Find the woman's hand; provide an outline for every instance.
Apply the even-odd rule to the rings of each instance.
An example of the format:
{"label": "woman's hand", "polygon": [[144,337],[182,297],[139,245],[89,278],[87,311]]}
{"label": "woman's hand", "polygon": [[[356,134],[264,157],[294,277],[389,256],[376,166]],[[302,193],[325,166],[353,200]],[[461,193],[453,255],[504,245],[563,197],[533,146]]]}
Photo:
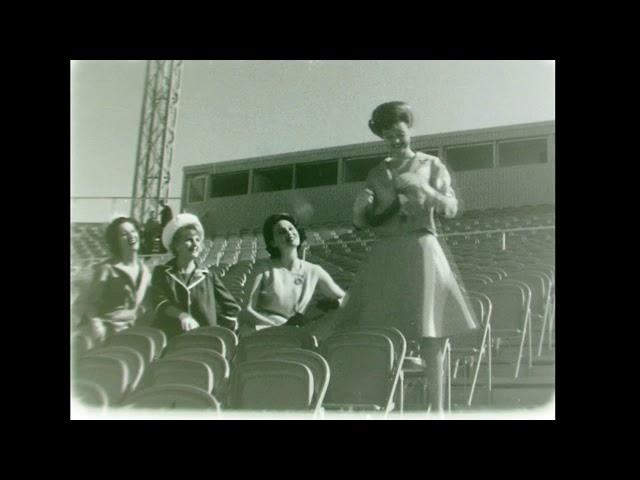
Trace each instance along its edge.
{"label": "woman's hand", "polygon": [[354,211],[363,211],[373,204],[374,200],[374,192],[369,189],[363,189],[357,196],[354,203],[354,208],[353,206]]}
{"label": "woman's hand", "polygon": [[179,319],[181,327],[183,331],[189,331],[197,328],[200,326],[196,320],[191,316],[188,314],[184,313],[180,315]]}
{"label": "woman's hand", "polygon": [[91,328],[91,335],[97,342],[101,343],[105,340],[106,336],[107,330],[102,320],[98,318],[92,318],[90,322]]}
{"label": "woman's hand", "polygon": [[436,212],[446,218],[450,218],[454,217],[457,213],[458,207],[458,202],[452,190],[450,190],[444,198],[444,199],[436,209]]}
{"label": "woman's hand", "polygon": [[286,324],[288,326],[303,326],[305,322],[305,317],[303,314],[297,313],[296,314],[289,318]]}

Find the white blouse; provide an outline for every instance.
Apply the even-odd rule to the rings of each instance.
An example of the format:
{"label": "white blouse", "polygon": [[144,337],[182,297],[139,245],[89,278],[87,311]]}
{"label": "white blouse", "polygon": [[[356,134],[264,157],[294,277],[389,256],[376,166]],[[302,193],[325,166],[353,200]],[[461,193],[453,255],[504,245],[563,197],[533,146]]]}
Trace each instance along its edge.
{"label": "white blouse", "polygon": [[270,319],[273,323],[265,324],[258,320],[256,327],[278,326],[284,324],[291,317],[297,313],[304,314],[313,298],[318,282],[332,282],[331,277],[321,266],[300,260],[295,270],[291,271],[273,262],[264,270],[258,274],[259,287],[255,293],[257,300],[255,304],[255,310]]}

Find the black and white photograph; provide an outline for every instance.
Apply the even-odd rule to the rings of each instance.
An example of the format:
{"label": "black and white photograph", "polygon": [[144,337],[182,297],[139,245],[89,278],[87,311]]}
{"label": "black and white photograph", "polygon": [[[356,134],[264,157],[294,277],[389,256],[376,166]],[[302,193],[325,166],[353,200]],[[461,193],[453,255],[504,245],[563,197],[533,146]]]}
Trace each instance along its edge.
{"label": "black and white photograph", "polygon": [[70,60],[70,416],[78,420],[556,420],[555,284],[556,257],[555,60]]}

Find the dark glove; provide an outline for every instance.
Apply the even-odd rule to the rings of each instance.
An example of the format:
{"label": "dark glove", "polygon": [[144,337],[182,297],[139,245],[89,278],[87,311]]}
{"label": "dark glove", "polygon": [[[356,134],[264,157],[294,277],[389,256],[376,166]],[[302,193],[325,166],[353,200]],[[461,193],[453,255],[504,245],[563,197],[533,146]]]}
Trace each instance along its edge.
{"label": "dark glove", "polygon": [[337,309],[340,305],[340,304],[339,300],[335,299],[329,299],[323,298],[319,300],[318,300],[316,304],[316,307],[320,310],[326,312],[329,310],[333,310]]}
{"label": "dark glove", "polygon": [[286,323],[287,326],[303,326],[306,320],[304,315],[299,313],[296,313],[296,314],[289,318],[289,319]]}

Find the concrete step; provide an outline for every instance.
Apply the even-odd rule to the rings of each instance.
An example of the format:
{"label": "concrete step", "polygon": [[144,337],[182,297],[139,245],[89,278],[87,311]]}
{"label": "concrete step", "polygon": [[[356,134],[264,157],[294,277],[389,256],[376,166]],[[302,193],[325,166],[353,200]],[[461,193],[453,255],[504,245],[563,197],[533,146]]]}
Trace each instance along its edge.
{"label": "concrete step", "polygon": [[493,383],[491,393],[486,386],[486,382],[478,382],[471,407],[466,405],[471,388],[458,385],[452,386],[452,410],[460,410],[480,408],[498,409],[503,408],[529,408],[542,406],[548,403],[555,393],[555,382],[539,378],[515,379],[509,378],[496,378]]}

